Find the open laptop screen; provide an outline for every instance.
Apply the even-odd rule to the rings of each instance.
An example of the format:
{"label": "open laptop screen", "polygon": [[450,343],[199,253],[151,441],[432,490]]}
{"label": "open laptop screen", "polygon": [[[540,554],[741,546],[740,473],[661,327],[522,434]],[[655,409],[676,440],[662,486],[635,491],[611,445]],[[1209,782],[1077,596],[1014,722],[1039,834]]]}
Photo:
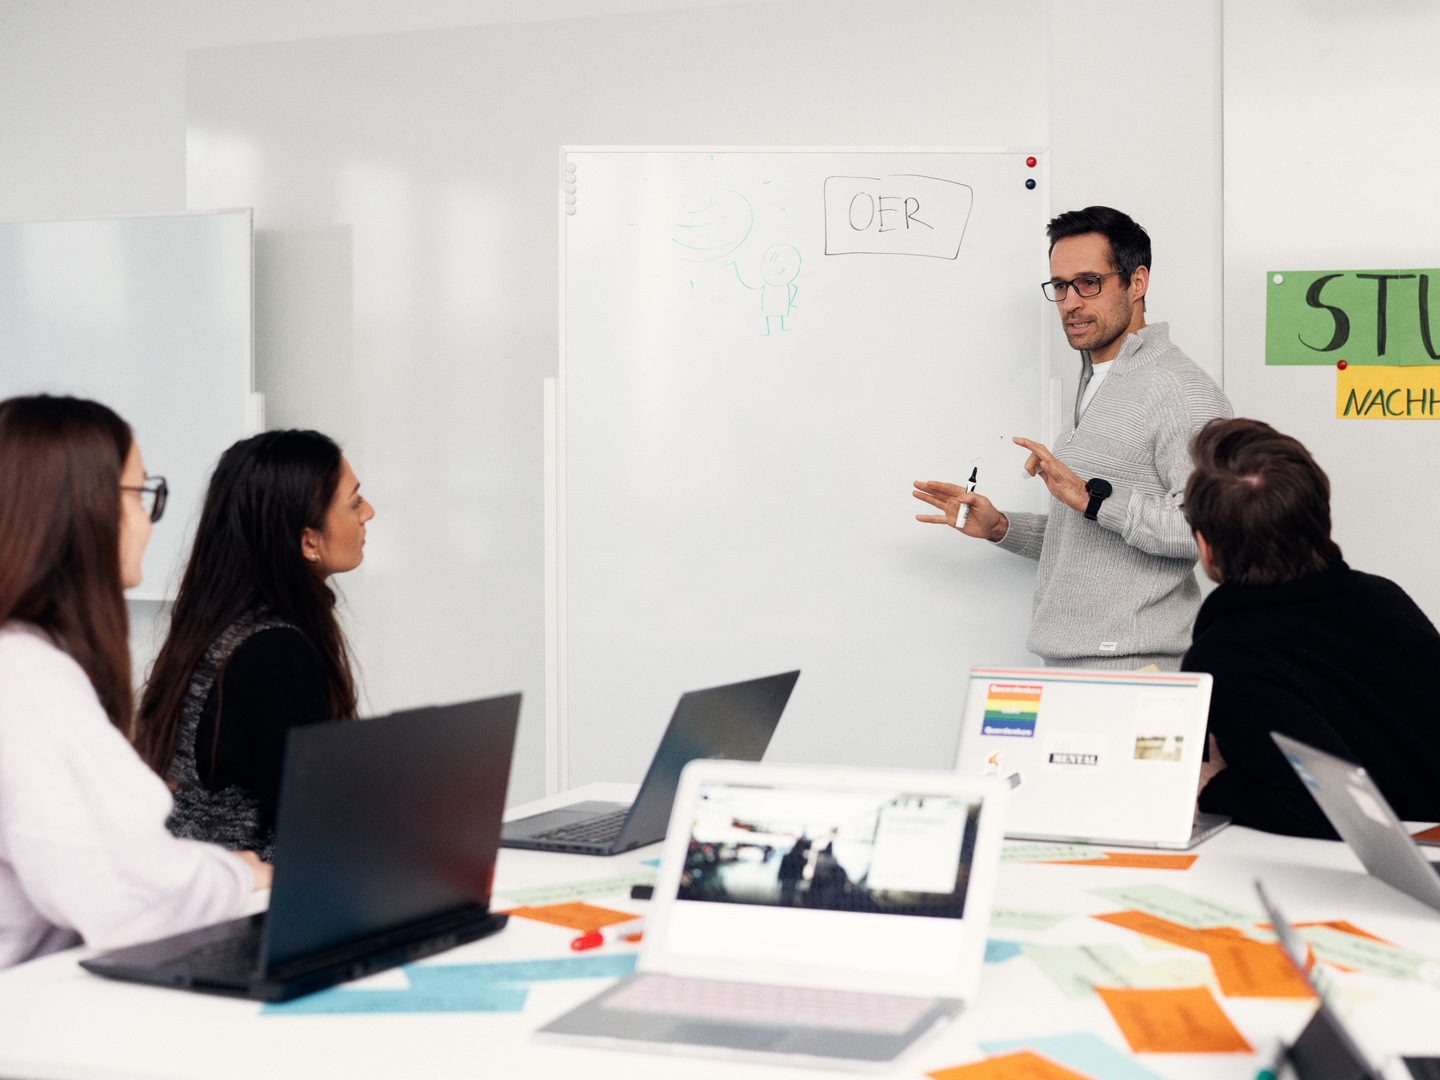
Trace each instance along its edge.
{"label": "open laptop screen", "polygon": [[683,866],[665,930],[665,950],[670,956],[871,972],[944,975],[954,970],[963,935],[968,887],[980,813],[979,798],[900,790],[822,790],[712,782],[700,785],[691,813]]}

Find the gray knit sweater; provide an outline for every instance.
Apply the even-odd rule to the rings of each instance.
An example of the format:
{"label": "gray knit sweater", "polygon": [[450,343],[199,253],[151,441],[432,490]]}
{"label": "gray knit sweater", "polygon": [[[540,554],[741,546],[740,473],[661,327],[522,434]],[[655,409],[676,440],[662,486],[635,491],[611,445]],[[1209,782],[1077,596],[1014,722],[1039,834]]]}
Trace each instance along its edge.
{"label": "gray knit sweater", "polygon": [[[1167,324],[1156,322],[1127,337],[1082,418],[1055,440],[1054,454],[1083,479],[1104,478],[1114,485],[1095,522],[1051,496],[1048,514],[1008,513],[1009,529],[997,546],[1039,562],[1028,648],[1051,664],[1137,667],[1152,662],[1173,670],[1191,642],[1191,629],[1201,599],[1194,573],[1197,550],[1182,511],[1184,487],[1192,467],[1187,448],[1195,432],[1212,418],[1232,416],[1230,403],[1211,378],[1169,341]],[[1081,395],[1092,371],[1089,352],[1082,352]]]}

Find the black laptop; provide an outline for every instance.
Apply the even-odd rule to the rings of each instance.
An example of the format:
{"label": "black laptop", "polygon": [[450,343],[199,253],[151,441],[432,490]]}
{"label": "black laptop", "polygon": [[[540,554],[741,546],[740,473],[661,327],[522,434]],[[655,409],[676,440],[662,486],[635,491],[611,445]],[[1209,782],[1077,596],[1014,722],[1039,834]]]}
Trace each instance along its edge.
{"label": "black laptop", "polygon": [[81,960],[87,970],[112,978],[268,1001],[286,1000],[441,951],[502,929],[507,917],[488,911],[520,703],[518,695],[402,712],[370,720],[309,725],[289,731],[277,816],[273,883],[269,911]]}
{"label": "black laptop", "polygon": [[762,678],[682,694],[633,804],[587,801],[504,824],[501,844],[510,847],[595,855],[613,855],[664,839],[682,768],[693,759],[761,760],[801,672],[797,670]]}

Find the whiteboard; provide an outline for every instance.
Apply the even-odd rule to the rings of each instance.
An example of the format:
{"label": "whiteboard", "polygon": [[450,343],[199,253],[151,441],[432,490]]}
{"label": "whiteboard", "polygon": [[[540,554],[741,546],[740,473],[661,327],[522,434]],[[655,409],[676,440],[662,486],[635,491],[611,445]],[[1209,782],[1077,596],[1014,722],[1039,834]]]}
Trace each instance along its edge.
{"label": "whiteboard", "polygon": [[143,584],[127,594],[131,599],[163,599],[174,595],[210,473],[222,450],[260,426],[249,414],[252,379],[252,274],[251,211],[246,210],[68,221],[0,224],[0,398],[42,392],[90,397],[110,406],[132,425],[149,473],[167,477],[169,502],[143,557]]}
{"label": "whiteboard", "polygon": [[980,489],[1009,509],[1038,510],[1042,495],[1008,436],[1043,431],[1044,343],[1047,196],[1044,155],[1034,151],[575,149],[563,153],[561,343],[553,619],[562,784],[640,778],[681,691],[799,667],[803,671],[767,757],[779,761],[948,767],[953,757],[969,668],[1024,661],[1035,565],[943,527],[916,523],[913,479],[964,480],[978,464]]}

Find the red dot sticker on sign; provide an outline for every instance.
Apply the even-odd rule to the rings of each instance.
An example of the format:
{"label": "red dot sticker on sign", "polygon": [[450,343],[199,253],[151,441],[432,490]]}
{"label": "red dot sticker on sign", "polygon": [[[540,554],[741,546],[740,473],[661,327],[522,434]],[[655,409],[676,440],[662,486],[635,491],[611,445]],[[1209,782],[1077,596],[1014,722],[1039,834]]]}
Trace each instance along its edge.
{"label": "red dot sticker on sign", "polygon": [[1031,156],[1026,158],[1026,166],[1034,168],[1037,164],[1037,157]]}
{"label": "red dot sticker on sign", "polygon": [[1344,371],[1348,366],[1347,361],[1342,359],[1337,362],[1337,369]]}

